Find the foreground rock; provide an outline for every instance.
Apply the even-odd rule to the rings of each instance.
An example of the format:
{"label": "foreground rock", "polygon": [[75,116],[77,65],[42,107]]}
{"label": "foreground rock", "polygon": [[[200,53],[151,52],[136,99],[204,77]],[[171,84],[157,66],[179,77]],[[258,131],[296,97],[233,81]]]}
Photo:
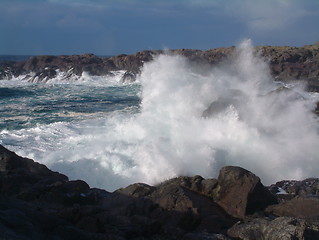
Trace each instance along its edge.
{"label": "foreground rock", "polygon": [[318,226],[319,222],[315,223],[309,223],[304,220],[295,218],[287,217],[280,217],[275,219],[263,218],[256,218],[250,221],[245,222],[241,223],[237,223],[231,228],[228,231],[229,236],[237,239],[250,240],[262,239],[269,240],[304,240],[302,239],[310,240],[314,240],[319,238],[319,230]]}
{"label": "foreground rock", "polygon": [[261,183],[259,178],[250,172],[244,169],[237,167],[228,166],[221,169],[219,174],[218,181],[218,185],[215,191],[214,200],[221,206],[232,216],[240,218],[244,218],[246,215],[255,213],[255,212],[263,210],[269,205],[277,203],[277,200],[274,195],[269,192]]}
{"label": "foreground rock", "polygon": [[147,239],[181,239],[188,240],[211,239],[217,240],[244,239],[319,239],[319,222],[318,199],[313,195],[309,197],[294,196],[291,200],[279,198],[262,185],[259,178],[250,172],[239,167],[229,166],[221,169],[218,179],[205,179],[200,176],[174,178],[155,186],[137,183],[111,193],[100,189],[91,188],[83,181],[69,181],[66,176],[50,170],[46,167],[29,159],[20,157],[0,145],[0,239],[7,239]]}

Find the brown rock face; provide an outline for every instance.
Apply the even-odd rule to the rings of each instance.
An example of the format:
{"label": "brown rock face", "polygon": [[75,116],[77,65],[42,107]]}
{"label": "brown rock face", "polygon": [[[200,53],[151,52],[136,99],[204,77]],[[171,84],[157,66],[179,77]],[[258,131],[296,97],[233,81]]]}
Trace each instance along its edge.
{"label": "brown rock face", "polygon": [[[131,55],[127,55],[123,54],[107,58],[103,58],[90,54],[63,56],[35,56],[26,61],[16,62],[0,61],[0,79],[8,79],[23,74],[29,74],[33,72],[38,81],[44,81],[56,77],[58,69],[63,72],[71,73],[79,76],[84,72],[94,75],[100,76],[110,74],[110,71],[119,70],[126,70],[130,74],[125,77],[130,81],[134,80],[144,63],[153,60],[154,56],[161,54],[165,51],[159,50],[144,50]],[[255,52],[265,58],[269,63],[270,70],[274,78],[281,81],[298,80],[305,80],[308,84],[308,90],[313,91],[319,91],[319,43],[298,47],[272,46],[265,46],[255,47]],[[232,47],[211,49],[205,51],[190,49],[182,49],[170,50],[169,53],[183,56],[192,62],[204,68],[210,68],[219,64],[232,56],[236,47]]]}
{"label": "brown rock face", "polygon": [[221,169],[218,179],[218,185],[215,191],[214,199],[220,206],[224,208],[226,212],[232,216],[239,218],[244,218],[246,214],[251,214],[257,211],[262,210],[268,205],[276,203],[276,199],[261,183],[259,178],[252,173],[242,168],[232,166],[228,166]]}
{"label": "brown rock face", "polygon": [[275,205],[269,206],[266,210],[267,213],[276,216],[283,216],[299,218],[306,219],[319,219],[319,199],[316,197],[296,197],[291,200]]}

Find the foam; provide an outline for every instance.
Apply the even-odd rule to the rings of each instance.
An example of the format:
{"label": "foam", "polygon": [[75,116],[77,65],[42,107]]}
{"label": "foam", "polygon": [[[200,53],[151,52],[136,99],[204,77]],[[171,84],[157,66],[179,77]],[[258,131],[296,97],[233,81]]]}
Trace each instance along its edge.
{"label": "foam", "polygon": [[[317,176],[319,168],[318,161],[318,119],[312,112],[319,95],[304,92],[302,86],[286,86],[272,80],[267,63],[254,53],[250,41],[245,41],[238,49],[231,60],[224,64],[204,72],[182,57],[166,54],[155,57],[154,61],[145,63],[138,80],[142,87],[140,112],[113,112],[101,118],[45,125],[40,124],[35,128],[1,132],[2,143],[9,146],[20,154],[36,159],[54,169],[66,174],[72,179],[84,179],[92,186],[105,188],[111,190],[136,182],[155,184],[166,179],[181,175],[201,175],[205,177],[216,177],[220,168],[226,165],[237,165],[249,169],[261,178],[265,185],[284,179],[298,179]],[[221,102],[219,111],[213,108],[207,116],[202,115],[213,102]]]}

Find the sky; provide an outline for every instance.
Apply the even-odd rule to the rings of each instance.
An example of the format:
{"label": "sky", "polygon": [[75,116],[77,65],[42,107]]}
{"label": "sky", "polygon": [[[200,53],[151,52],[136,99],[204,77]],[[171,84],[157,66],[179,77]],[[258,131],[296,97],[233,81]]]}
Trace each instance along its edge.
{"label": "sky", "polygon": [[239,43],[244,39],[250,38],[254,45],[301,46],[319,41],[319,0],[0,0],[0,55],[51,55],[92,53],[100,55],[132,54],[142,50],[159,49],[176,49],[187,48],[204,50],[235,45]]}

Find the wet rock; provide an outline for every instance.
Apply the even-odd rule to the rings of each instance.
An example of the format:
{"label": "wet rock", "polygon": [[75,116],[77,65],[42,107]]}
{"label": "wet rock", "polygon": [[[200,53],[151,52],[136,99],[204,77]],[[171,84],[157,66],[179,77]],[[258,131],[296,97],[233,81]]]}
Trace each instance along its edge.
{"label": "wet rock", "polygon": [[242,168],[233,166],[228,166],[221,169],[218,178],[218,185],[214,193],[214,199],[220,206],[224,208],[226,212],[232,216],[239,218],[244,218],[248,214],[252,214],[255,212],[265,209],[268,205],[277,203],[277,200],[274,195],[270,193],[268,189],[263,186],[259,178],[252,173]]}
{"label": "wet rock", "polygon": [[138,73],[130,71],[126,71],[122,77],[121,80],[122,83],[130,83],[135,82],[137,77]]}

